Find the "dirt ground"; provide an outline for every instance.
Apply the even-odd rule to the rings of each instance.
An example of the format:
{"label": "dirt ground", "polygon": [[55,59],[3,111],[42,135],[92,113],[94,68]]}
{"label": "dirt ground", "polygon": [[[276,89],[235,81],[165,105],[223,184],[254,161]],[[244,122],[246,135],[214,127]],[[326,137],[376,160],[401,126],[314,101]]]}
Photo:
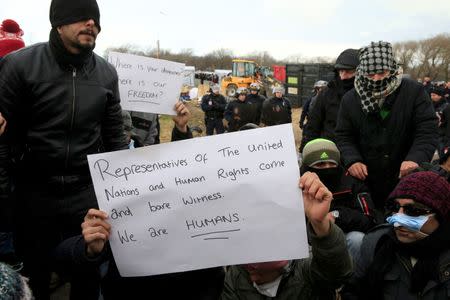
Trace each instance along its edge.
{"label": "dirt ground", "polygon": [[[201,109],[199,105],[197,100],[193,100],[185,103],[188,107],[191,113],[191,119],[188,123],[190,127],[197,126],[201,128],[203,132],[200,134],[194,133],[194,136],[205,136],[206,134],[205,126],[204,121],[204,113]],[[161,132],[160,139],[162,143],[171,141],[171,135],[173,126],[173,122],[170,116],[162,115],[160,118]],[[296,149],[298,149],[300,143],[301,137],[301,131],[298,125],[301,113],[301,108],[294,108],[292,111],[293,122],[292,123],[295,139],[296,145]]]}

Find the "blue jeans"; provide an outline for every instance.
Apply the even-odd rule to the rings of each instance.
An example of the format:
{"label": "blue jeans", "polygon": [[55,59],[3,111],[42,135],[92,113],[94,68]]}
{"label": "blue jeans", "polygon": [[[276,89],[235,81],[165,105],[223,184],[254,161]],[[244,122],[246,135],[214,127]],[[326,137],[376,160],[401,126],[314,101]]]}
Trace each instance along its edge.
{"label": "blue jeans", "polygon": [[363,232],[355,231],[351,231],[353,232],[349,232],[346,234],[346,238],[347,248],[349,253],[353,260],[354,262],[359,257],[361,244],[363,239],[365,235]]}

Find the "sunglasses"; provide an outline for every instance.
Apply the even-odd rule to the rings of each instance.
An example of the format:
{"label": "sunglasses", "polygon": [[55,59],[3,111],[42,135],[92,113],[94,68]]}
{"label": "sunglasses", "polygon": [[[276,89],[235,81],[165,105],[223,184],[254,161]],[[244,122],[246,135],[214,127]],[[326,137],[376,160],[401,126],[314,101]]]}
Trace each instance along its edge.
{"label": "sunglasses", "polygon": [[403,213],[409,216],[417,217],[418,216],[427,215],[433,213],[433,211],[429,209],[419,207],[414,205],[414,204],[401,205],[397,202],[395,201],[391,201],[386,204],[386,210],[392,213],[398,212],[400,208],[403,208]]}

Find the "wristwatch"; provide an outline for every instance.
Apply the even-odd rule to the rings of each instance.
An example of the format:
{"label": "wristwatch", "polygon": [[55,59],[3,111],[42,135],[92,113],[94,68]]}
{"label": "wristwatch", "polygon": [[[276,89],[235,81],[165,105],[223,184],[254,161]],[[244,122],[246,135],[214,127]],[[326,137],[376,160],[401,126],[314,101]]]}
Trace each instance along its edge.
{"label": "wristwatch", "polygon": [[331,215],[332,214],[334,218],[338,218],[339,216],[339,211],[337,210],[333,210],[335,211],[331,211]]}

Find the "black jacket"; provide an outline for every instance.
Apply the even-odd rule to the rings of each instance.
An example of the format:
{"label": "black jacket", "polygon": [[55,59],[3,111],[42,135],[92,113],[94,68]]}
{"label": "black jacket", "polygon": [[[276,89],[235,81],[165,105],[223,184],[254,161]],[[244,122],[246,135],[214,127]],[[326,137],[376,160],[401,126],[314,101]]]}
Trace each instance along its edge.
{"label": "black jacket", "polygon": [[450,105],[447,105],[443,111],[442,110],[440,129],[441,141],[444,147],[450,147]]}
{"label": "black jacket", "polygon": [[258,125],[259,125],[261,117],[262,109],[263,104],[266,99],[265,97],[259,94],[250,94],[252,93],[248,94],[246,98],[249,102],[257,107],[257,111],[256,113],[255,120],[251,122]]}
{"label": "black jacket", "polygon": [[217,119],[223,119],[223,115],[227,104],[225,97],[223,95],[211,93],[212,94],[203,96],[201,106],[202,110],[205,112],[205,116],[206,118]]}
{"label": "black jacket", "polygon": [[253,123],[257,124],[256,121],[257,117],[259,120],[258,113],[258,107],[250,102],[246,98],[244,101],[236,100],[232,101],[227,105],[224,116],[228,123],[228,132],[238,131],[240,127],[241,127],[248,123]]}
{"label": "black jacket", "polygon": [[123,131],[117,74],[113,66],[94,53],[82,68],[76,69],[69,66],[59,66],[47,43],[41,43],[24,49],[6,57],[0,64],[0,110],[8,121],[9,142],[26,146],[24,157],[28,167],[38,168],[43,172],[53,175],[76,174],[89,171],[86,156],[90,154],[127,148]]}
{"label": "black jacket", "polygon": [[368,187],[361,181],[353,177],[342,172],[337,186],[333,187],[329,187],[333,194],[333,200],[329,211],[339,211],[339,217],[335,219],[335,223],[346,233],[353,231],[358,231],[366,233],[370,229],[380,222],[379,217],[374,207]]}
{"label": "black jacket", "polygon": [[[87,160],[87,155],[100,152],[127,148],[123,127],[118,89],[118,79],[115,69],[102,58],[93,54],[80,69],[59,65],[48,43],[41,43],[20,50],[5,57],[0,63],[0,110],[8,122],[8,127],[0,143],[0,181],[1,187],[0,211],[10,190],[8,185],[12,169],[16,170],[17,177],[27,177],[34,181],[61,175],[75,175],[90,178]],[[13,169],[12,161],[16,161]]]}
{"label": "black jacket", "polygon": [[336,141],[335,136],[335,131],[339,109],[342,97],[347,92],[343,87],[339,79],[336,78],[335,80],[331,81],[325,89],[321,91],[315,100],[314,104],[308,112],[308,122],[305,127],[304,133],[305,137],[301,149],[301,151],[306,143],[317,138],[323,138],[328,139],[334,142]]}
{"label": "black jacket", "polygon": [[446,98],[442,98],[442,100],[438,103],[433,103],[434,107],[435,110],[439,120],[439,130],[440,142],[442,146],[447,146],[449,145],[450,137],[450,106],[445,99]]}
{"label": "black jacket", "polygon": [[291,105],[288,99],[284,97],[280,99],[280,98],[273,97],[265,100],[263,104],[261,118],[261,123],[265,124],[266,126],[270,126],[284,124],[292,122],[292,118]]}
{"label": "black jacket", "polygon": [[362,162],[367,165],[369,186],[376,205],[385,200],[387,195],[395,186],[397,182],[401,163],[405,161],[412,161],[418,163],[430,161],[437,146],[438,133],[437,128],[437,119],[430,98],[425,92],[423,86],[409,79],[403,79],[399,88],[392,94],[387,97],[383,105],[384,109],[391,110],[384,120],[379,113],[365,115],[362,109],[360,97],[354,89],[344,95],[339,112],[336,130],[337,144],[341,154],[343,165],[347,168],[356,162]]}
{"label": "black jacket", "polygon": [[324,169],[315,169],[311,167],[302,166],[301,171],[302,174],[308,171],[316,173],[322,181],[333,194],[333,200],[330,207],[330,211],[337,211],[339,215],[335,219],[335,223],[345,233],[353,231],[366,232],[378,223],[383,223],[379,213],[375,209],[367,185],[362,181],[346,174],[345,170],[340,165],[336,168]]}

